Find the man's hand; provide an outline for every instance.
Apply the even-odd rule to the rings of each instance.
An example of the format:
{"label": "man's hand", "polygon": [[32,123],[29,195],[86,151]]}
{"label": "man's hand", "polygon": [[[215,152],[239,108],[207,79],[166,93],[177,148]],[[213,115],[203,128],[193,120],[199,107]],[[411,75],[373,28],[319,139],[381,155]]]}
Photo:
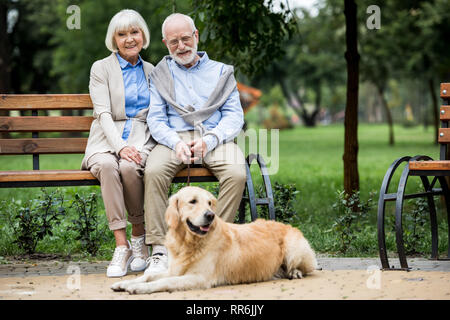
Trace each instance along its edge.
{"label": "man's hand", "polygon": [[134,162],[133,161],[138,164],[140,164],[142,160],[142,158],[138,150],[133,146],[127,146],[123,148],[122,148],[119,153],[120,158],[122,158],[130,162]]}
{"label": "man's hand", "polygon": [[181,141],[176,144],[175,149],[177,159],[181,160],[183,163],[187,164],[191,162],[192,162],[191,153],[190,147],[183,141]]}
{"label": "man's hand", "polygon": [[194,140],[188,143],[188,144],[190,147],[191,152],[194,156],[193,160],[196,161],[200,159],[205,157],[208,151],[207,149],[207,145],[206,144],[202,138],[196,140]]}

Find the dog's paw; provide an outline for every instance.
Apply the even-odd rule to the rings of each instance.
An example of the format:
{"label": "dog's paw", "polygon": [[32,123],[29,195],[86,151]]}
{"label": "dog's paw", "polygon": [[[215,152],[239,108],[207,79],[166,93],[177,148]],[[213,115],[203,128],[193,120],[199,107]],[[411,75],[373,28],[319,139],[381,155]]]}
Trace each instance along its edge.
{"label": "dog's paw", "polygon": [[125,290],[130,294],[140,294],[151,293],[151,292],[148,287],[148,284],[146,283],[136,283],[126,286]]}
{"label": "dog's paw", "polygon": [[115,283],[111,285],[111,289],[114,291],[125,291],[127,286],[129,283],[128,279],[123,281],[120,281]]}
{"label": "dog's paw", "polygon": [[303,277],[303,276],[302,272],[298,269],[293,269],[295,270],[290,271],[288,275],[288,278],[291,279],[302,279]]}

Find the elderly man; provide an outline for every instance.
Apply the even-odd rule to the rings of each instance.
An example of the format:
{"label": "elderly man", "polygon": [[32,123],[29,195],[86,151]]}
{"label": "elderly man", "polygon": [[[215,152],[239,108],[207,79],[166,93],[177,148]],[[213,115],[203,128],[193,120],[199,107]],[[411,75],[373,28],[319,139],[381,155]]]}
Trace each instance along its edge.
{"label": "elderly man", "polygon": [[171,54],[164,57],[151,73],[150,90],[150,105],[147,121],[152,136],[158,143],[147,159],[144,177],[145,185],[145,202],[146,244],[152,246],[152,254],[150,264],[145,273],[166,271],[167,267],[167,255],[164,240],[167,229],[164,217],[167,206],[168,190],[174,176],[190,162],[200,162],[218,178],[220,187],[216,214],[229,222],[233,222],[245,187],[246,175],[244,155],[233,140],[241,131],[243,124],[243,113],[233,73],[233,67],[210,59],[206,52],[197,52],[197,45],[199,41],[199,33],[192,19],[188,16],[176,13],[167,17],[162,26],[163,41]]}

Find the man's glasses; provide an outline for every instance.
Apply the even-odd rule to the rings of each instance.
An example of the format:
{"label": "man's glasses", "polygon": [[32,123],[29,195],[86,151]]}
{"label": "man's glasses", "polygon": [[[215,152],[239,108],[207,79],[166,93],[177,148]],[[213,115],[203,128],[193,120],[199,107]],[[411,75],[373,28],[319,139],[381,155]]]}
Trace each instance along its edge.
{"label": "man's glasses", "polygon": [[189,36],[184,36],[179,39],[173,39],[167,42],[171,48],[174,48],[178,46],[180,40],[186,45],[190,43],[192,40],[195,33],[195,31]]}

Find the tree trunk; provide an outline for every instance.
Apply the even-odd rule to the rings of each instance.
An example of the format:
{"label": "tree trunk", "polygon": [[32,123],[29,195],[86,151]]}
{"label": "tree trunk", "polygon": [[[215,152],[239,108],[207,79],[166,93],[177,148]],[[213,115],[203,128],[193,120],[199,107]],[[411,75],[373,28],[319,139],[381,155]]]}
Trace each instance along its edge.
{"label": "tree trunk", "polygon": [[[10,52],[11,52],[10,48],[9,39],[7,31],[7,12],[8,10],[7,3],[1,0],[0,5],[0,68],[0,93],[10,93]],[[9,133],[5,132],[0,134],[0,138],[9,138]],[[0,111],[0,116],[9,116],[9,111]]]}
{"label": "tree trunk", "polygon": [[358,137],[357,133],[358,125],[358,100],[359,78],[359,55],[357,47],[357,7],[354,0],[345,0],[344,4],[345,8],[344,11],[346,18],[346,49],[345,56],[347,63],[347,96],[344,125],[345,125],[345,139],[343,160],[344,164],[344,189],[347,195],[352,195],[354,192],[359,191],[359,182],[358,163],[357,159],[358,153]]}
{"label": "tree trunk", "polygon": [[434,81],[432,77],[430,77],[428,83],[429,84],[429,88],[432,100],[433,123],[434,125],[435,135],[435,141],[434,139],[435,144],[438,144],[438,139],[440,123],[439,112],[439,108],[437,100],[436,92],[434,84]]}
{"label": "tree trunk", "polygon": [[[310,115],[307,111],[301,98],[298,93],[289,89],[287,85],[283,79],[278,79],[281,88],[284,96],[288,102],[288,106],[292,108],[297,115],[302,119],[305,126],[310,127],[315,127],[316,123],[316,119],[320,111],[316,108]],[[320,97],[319,100],[320,103]]]}
{"label": "tree trunk", "polygon": [[1,1],[0,4],[0,44],[1,42],[0,51],[0,93],[9,93],[10,87],[10,50],[9,39],[7,31],[7,12],[8,10],[6,2]]}
{"label": "tree trunk", "polygon": [[376,87],[378,91],[379,96],[381,100],[383,108],[385,111],[388,124],[389,128],[389,145],[392,146],[395,144],[394,138],[393,121],[392,115],[384,95],[384,89],[382,86],[375,84]]}

